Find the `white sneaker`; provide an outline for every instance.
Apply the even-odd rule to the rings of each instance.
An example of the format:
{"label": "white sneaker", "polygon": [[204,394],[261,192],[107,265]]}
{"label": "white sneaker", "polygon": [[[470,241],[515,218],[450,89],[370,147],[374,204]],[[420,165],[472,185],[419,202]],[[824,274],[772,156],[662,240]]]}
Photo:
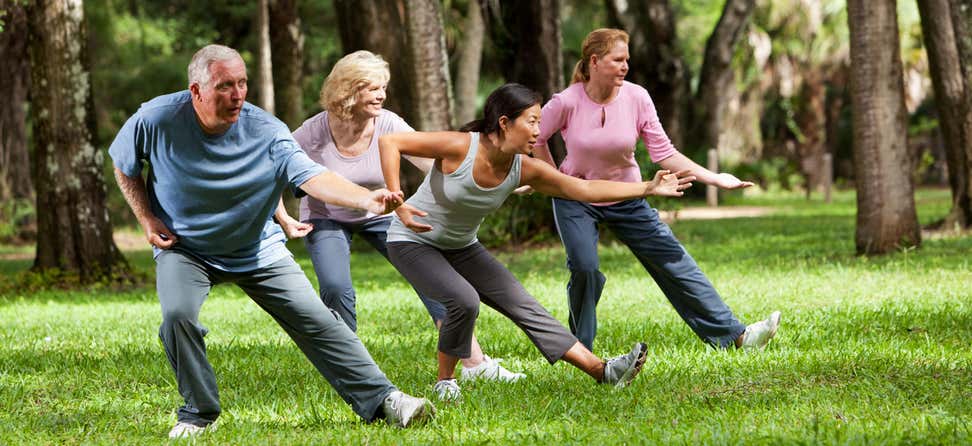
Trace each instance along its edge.
{"label": "white sneaker", "polygon": [[203,433],[209,430],[214,430],[215,426],[212,424],[205,426],[199,426],[186,422],[177,422],[175,426],[169,431],[168,436],[171,439],[189,438]]}
{"label": "white sneaker", "polygon": [[455,379],[445,379],[437,381],[432,390],[437,394],[438,399],[441,401],[455,401],[461,399],[461,390]]}
{"label": "white sneaker", "polygon": [[748,350],[763,350],[777,332],[779,326],[781,314],[779,311],[774,311],[766,320],[760,321],[752,324],[747,327],[744,333],[741,348]]}
{"label": "white sneaker", "polygon": [[631,351],[627,354],[615,357],[610,359],[605,363],[603,377],[600,382],[604,384],[612,385],[619,388],[627,386],[639,373],[646,359],[647,351],[647,346],[643,343],[638,342],[634,345]]}
{"label": "white sneaker", "polygon": [[411,396],[400,391],[394,391],[386,397],[383,403],[383,410],[385,414],[385,419],[387,424],[402,428],[424,424],[432,420],[435,414],[435,409],[431,402],[424,398],[419,398]]}
{"label": "white sneaker", "polygon": [[461,381],[471,381],[479,379],[504,382],[514,382],[527,377],[522,373],[512,372],[500,365],[501,359],[494,359],[484,355],[484,361],[475,367],[469,368],[463,366],[461,372]]}

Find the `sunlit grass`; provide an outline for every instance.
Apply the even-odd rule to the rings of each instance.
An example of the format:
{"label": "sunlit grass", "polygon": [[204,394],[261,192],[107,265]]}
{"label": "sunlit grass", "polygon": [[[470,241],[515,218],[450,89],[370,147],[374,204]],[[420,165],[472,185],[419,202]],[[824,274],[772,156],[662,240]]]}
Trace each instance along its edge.
{"label": "sunlit grass", "polygon": [[[620,392],[600,387],[565,363],[549,366],[521,332],[494,311],[483,310],[477,332],[487,352],[528,375],[527,381],[514,384],[479,383],[463,385],[464,399],[460,404],[439,404],[439,419],[430,427],[404,431],[361,423],[266,314],[233,286],[217,286],[203,308],[202,323],[212,330],[207,337],[210,358],[217,372],[224,410],[219,429],[198,439],[200,444],[293,444],[498,443],[853,444],[959,444],[972,442],[972,271],[968,261],[972,237],[927,239],[921,248],[878,258],[853,255],[854,195],[841,192],[830,206],[795,195],[730,198],[730,203],[771,206],[775,212],[767,217],[712,221],[680,221],[672,227],[740,318],[752,322],[777,309],[783,310],[783,326],[775,342],[762,354],[714,351],[697,340],[626,248],[611,243],[601,246],[602,269],[609,278],[599,308],[598,354],[617,355],[639,339],[650,344],[647,366],[632,386]],[[121,292],[47,291],[32,295],[0,295],[0,397],[4,403],[0,432],[3,444],[162,443],[174,420],[173,410],[181,401],[156,333],[161,317],[153,288]],[[351,265],[359,296],[359,333],[383,371],[405,391],[430,396],[434,375],[435,334],[420,302],[388,263],[372,252],[357,252]],[[566,321],[564,253],[556,247],[498,255],[558,320]],[[931,190],[919,193],[920,218],[927,224],[948,210],[948,191]],[[30,266],[30,260],[0,260],[0,281]],[[138,267],[151,272],[151,256],[144,251],[127,253]],[[298,243],[291,245],[305,271],[313,275],[307,255]]]}

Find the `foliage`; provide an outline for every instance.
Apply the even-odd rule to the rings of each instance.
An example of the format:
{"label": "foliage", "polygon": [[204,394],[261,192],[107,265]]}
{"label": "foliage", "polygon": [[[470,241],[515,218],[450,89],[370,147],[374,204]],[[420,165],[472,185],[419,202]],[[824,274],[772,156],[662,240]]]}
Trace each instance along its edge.
{"label": "foliage", "polygon": [[[630,388],[619,391],[598,386],[580,372],[564,364],[548,365],[515,326],[494,311],[483,309],[476,332],[488,353],[529,376],[524,382],[463,384],[464,400],[456,404],[437,404],[440,416],[431,426],[408,431],[360,422],[270,317],[234,286],[216,286],[203,307],[201,320],[210,330],[206,346],[218,377],[224,410],[219,429],[195,440],[196,444],[424,444],[436,443],[773,444],[966,444],[972,441],[972,392],[968,378],[972,374],[969,252],[972,237],[926,240],[922,248],[875,259],[853,256],[854,195],[840,192],[830,207],[807,202],[802,195],[763,195],[746,201],[775,207],[770,217],[677,223],[673,228],[740,318],[750,322],[782,308],[783,324],[777,339],[763,353],[719,352],[705,347],[682,322],[635,259],[621,246],[601,245],[601,265],[609,279],[599,309],[598,354],[617,355],[638,339],[650,344],[647,366]],[[5,444],[160,443],[175,420],[174,408],[180,403],[173,376],[156,336],[160,310],[152,288],[0,293],[0,400],[12,402],[0,422]],[[375,253],[354,253],[352,270],[359,297],[360,337],[391,380],[406,391],[431,397],[435,333],[418,299],[390,265]],[[558,320],[566,321],[564,254],[560,246],[499,256]],[[948,192],[921,191],[918,201],[923,222],[939,217],[949,210]],[[1,260],[0,283],[27,264]],[[128,254],[146,272],[153,264],[148,250]],[[307,254],[295,245],[298,261],[314,280]]]}
{"label": "foliage", "polygon": [[24,238],[28,239],[32,238],[34,229],[25,227],[34,222],[36,213],[33,200],[17,199],[13,199],[5,201],[0,201],[0,243],[6,242],[17,241]]}

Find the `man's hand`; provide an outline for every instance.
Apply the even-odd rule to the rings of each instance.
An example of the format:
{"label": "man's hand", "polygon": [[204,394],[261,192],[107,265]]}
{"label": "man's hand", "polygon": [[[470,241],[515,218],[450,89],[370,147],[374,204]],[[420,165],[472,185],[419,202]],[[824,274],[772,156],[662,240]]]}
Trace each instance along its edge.
{"label": "man's hand", "polygon": [[392,192],[383,188],[371,191],[366,200],[361,204],[360,208],[365,209],[376,214],[386,214],[393,211],[404,203],[404,195],[402,191]]}
{"label": "man's hand", "polygon": [[748,181],[743,181],[731,174],[727,173],[718,173],[715,177],[714,185],[722,189],[732,190],[750,187],[756,185],[752,182]]}
{"label": "man's hand", "polygon": [[407,204],[404,204],[396,209],[396,213],[403,224],[412,231],[419,233],[431,231],[433,227],[427,224],[416,221],[414,217],[424,217],[428,215],[427,213],[411,206]]}
{"label": "man's hand", "polygon": [[140,223],[146,234],[147,241],[153,246],[164,250],[169,249],[178,241],[178,237],[175,236],[163,222],[156,217],[152,216],[146,218]]}
{"label": "man's hand", "polygon": [[277,218],[278,224],[280,225],[288,239],[303,238],[312,231],[314,227],[312,224],[301,222],[288,216],[285,218]]}
{"label": "man's hand", "polygon": [[654,179],[648,183],[649,194],[657,196],[665,196],[678,197],[683,195],[683,191],[691,186],[696,177],[690,174],[688,170],[672,173],[668,170],[660,170],[656,172]]}

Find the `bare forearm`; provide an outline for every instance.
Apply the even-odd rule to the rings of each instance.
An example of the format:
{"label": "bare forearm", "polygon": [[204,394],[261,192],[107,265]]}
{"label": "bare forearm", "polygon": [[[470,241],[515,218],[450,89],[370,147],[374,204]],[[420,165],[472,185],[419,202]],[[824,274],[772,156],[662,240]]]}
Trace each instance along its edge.
{"label": "bare forearm", "polygon": [[278,203],[276,210],[274,214],[274,218],[276,218],[278,222],[288,221],[292,218],[287,211],[284,202],[283,197],[281,197]]}
{"label": "bare forearm", "polygon": [[130,177],[121,172],[119,169],[115,168],[114,172],[117,183],[126,201],[130,207],[137,220],[141,223],[147,219],[155,216],[151,210],[144,180],[141,176],[137,177]]}
{"label": "bare forearm", "polygon": [[[362,209],[367,209],[367,205],[371,192],[367,189],[356,184],[331,171],[327,171],[313,177],[299,187],[310,196],[322,202],[339,206]],[[276,212],[280,212],[280,204]]]}
{"label": "bare forearm", "polygon": [[716,180],[716,173],[700,165],[684,155],[676,152],[675,154],[657,163],[663,168],[675,172],[688,171],[695,176],[698,181],[707,184],[713,184]]}
{"label": "bare forearm", "polygon": [[401,153],[399,149],[391,136],[387,135],[379,138],[379,146],[381,165],[387,189],[394,192],[401,190],[400,179],[400,163]]}

